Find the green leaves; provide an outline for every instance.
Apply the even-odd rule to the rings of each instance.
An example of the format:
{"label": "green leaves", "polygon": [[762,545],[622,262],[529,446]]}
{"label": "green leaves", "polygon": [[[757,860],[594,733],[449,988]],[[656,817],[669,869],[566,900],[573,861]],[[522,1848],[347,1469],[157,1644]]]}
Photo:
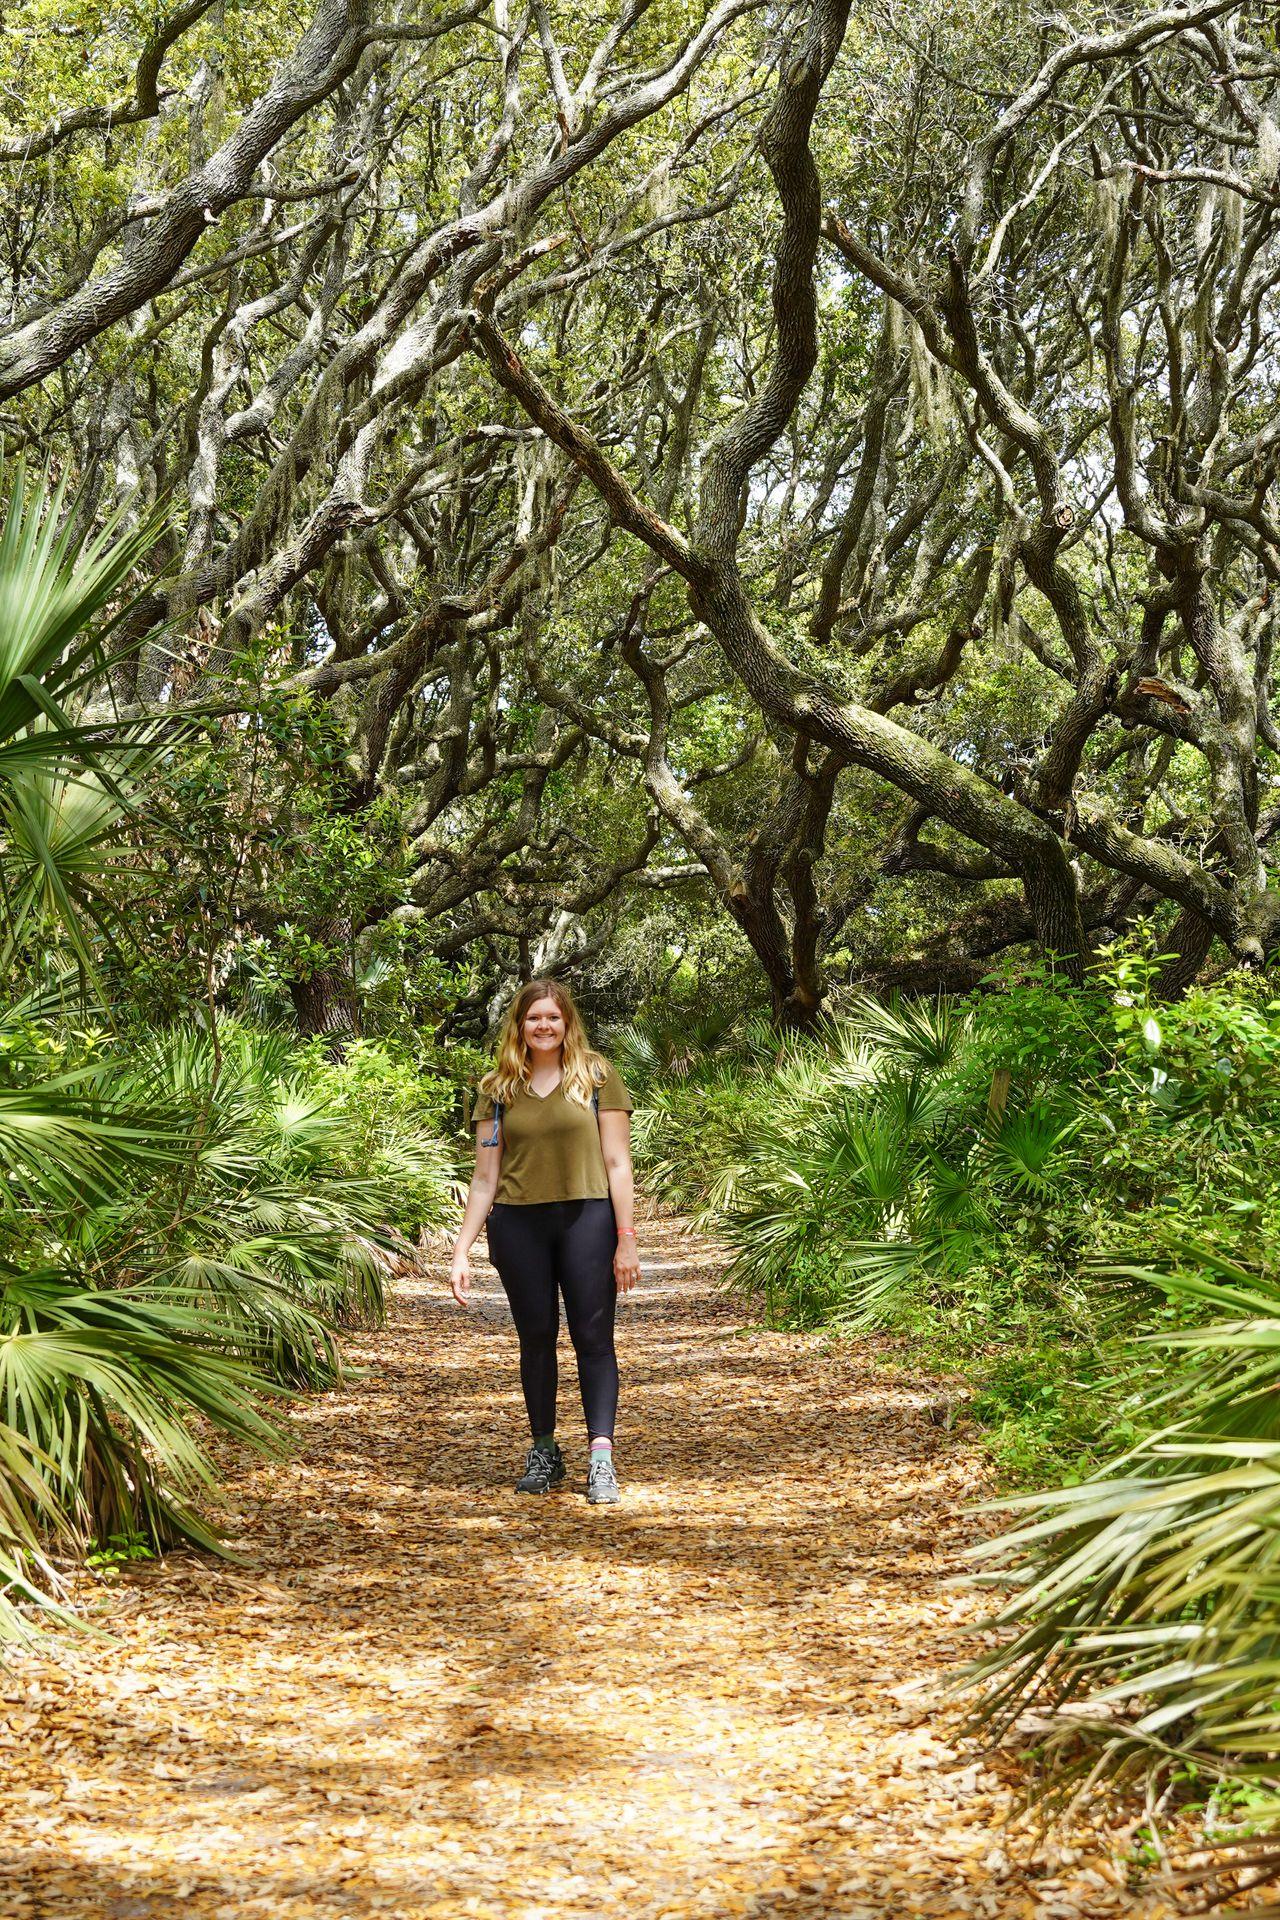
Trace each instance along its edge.
{"label": "green leaves", "polygon": [[[61,1611],[53,1551],[91,1553],[95,1542],[124,1541],[143,1551],[184,1539],[216,1549],[219,1536],[196,1504],[215,1481],[207,1437],[218,1432],[265,1451],[281,1444],[267,1404],[287,1387],[329,1385],[341,1372],[337,1324],[381,1313],[383,1281],[405,1179],[444,1182],[443,1162],[390,1122],[374,1147],[337,1101],[309,1084],[305,1062],[282,1037],[181,1022],[132,1034],[128,1046],[71,1027],[66,1001],[56,993],[0,1011],[0,1637],[27,1632],[30,1606]],[[0,538],[0,953],[8,964],[58,925],[91,980],[109,937],[102,910],[105,882],[117,872],[119,828],[156,772],[160,750],[145,730],[83,723],[84,703],[105,663],[104,639],[127,605],[125,584],[156,534],[154,523],[124,531],[117,522],[80,542],[74,507],[62,525],[62,490],[47,498],[16,470]]]}
{"label": "green leaves", "polygon": [[630,1023],[613,1036],[612,1051],[621,1076],[634,1094],[644,1093],[658,1078],[684,1078],[696,1066],[703,1066],[732,1047],[736,1039],[736,1016],[732,1008],[719,1006],[666,1022],[651,1020]]}
{"label": "green leaves", "polygon": [[1170,1249],[1168,1265],[1114,1270],[1210,1317],[1198,1324],[1148,1335],[1142,1348],[1177,1348],[1193,1357],[1173,1393],[1158,1371],[1136,1416],[1147,1434],[1083,1483],[993,1503],[1016,1516],[1004,1534],[971,1550],[980,1583],[998,1585],[1006,1596],[988,1623],[998,1636],[960,1678],[975,1694],[969,1729],[1001,1738],[1033,1704],[1046,1731],[1042,1747],[1051,1783],[1087,1775],[1147,1781],[1153,1792],[1191,1767],[1210,1779],[1252,1770],[1280,1748],[1280,1284],[1272,1270],[1252,1273],[1203,1245],[1187,1242]]}
{"label": "green leaves", "polygon": [[94,625],[153,544],[160,528],[155,516],[126,527],[123,511],[86,538],[81,531],[76,507],[63,516],[66,487],[31,486],[21,461],[11,473],[6,511],[0,529],[0,780],[15,766],[62,755],[75,725],[64,710],[67,702],[90,685],[102,667],[102,641],[127,609],[120,607],[101,629]]}
{"label": "green leaves", "polygon": [[85,718],[85,702],[107,663],[107,640],[131,606],[125,586],[157,538],[162,524],[155,514],[129,526],[121,512],[95,533],[81,534],[81,503],[65,506],[64,487],[31,484],[21,461],[11,473],[0,542],[0,961],[9,965],[21,940],[38,920],[59,923],[88,973],[95,971],[94,931],[101,923],[101,882],[115,866],[113,843],[155,759],[156,747],[145,728]]}
{"label": "green leaves", "polygon": [[736,1182],[737,1201],[719,1228],[737,1250],[729,1280],[744,1291],[763,1291],[771,1305],[805,1296],[808,1312],[850,1331],[891,1324],[928,1301],[942,1301],[1024,1221],[1032,1229],[1041,1211],[1074,1175],[1069,1147],[1080,1122],[1061,1109],[1021,1092],[1001,1111],[992,1108],[971,1012],[949,1002],[860,1002],[848,1019],[829,1022],[817,1043],[795,1043],[783,1069],[757,1089],[758,1123]]}
{"label": "green leaves", "polygon": [[79,1551],[116,1535],[161,1548],[179,1538],[216,1548],[217,1535],[195,1504],[214,1482],[205,1427],[268,1451],[280,1441],[264,1403],[285,1388],[324,1387],[341,1375],[337,1325],[380,1315],[394,1218],[406,1176],[429,1165],[441,1208],[445,1199],[446,1158],[386,1121],[376,1144],[328,1097],[312,1088],[285,1040],[226,1024],[217,1039],[192,1026],[143,1035],[72,1070],[0,1089],[0,1167],[6,1174],[0,1234],[0,1579],[14,1585],[8,1601],[0,1593],[0,1634],[25,1631],[22,1600],[56,1604],[56,1584],[42,1542],[54,1537]]}

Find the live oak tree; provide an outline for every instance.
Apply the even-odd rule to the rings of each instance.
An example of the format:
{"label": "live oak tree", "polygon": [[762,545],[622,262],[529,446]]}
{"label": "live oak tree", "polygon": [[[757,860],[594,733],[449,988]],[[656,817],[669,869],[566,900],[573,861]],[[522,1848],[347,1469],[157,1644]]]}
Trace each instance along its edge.
{"label": "live oak tree", "polygon": [[[404,844],[396,885],[349,920],[340,874],[308,937],[339,955],[384,923],[417,929],[442,959],[481,952],[495,971],[588,958],[660,891],[703,885],[745,935],[781,1018],[809,1020],[868,900],[922,886],[941,913],[935,938],[879,957],[883,976],[927,979],[1033,938],[1075,978],[1093,940],[1144,912],[1164,913],[1173,987],[1194,976],[1213,943],[1254,964],[1275,945],[1272,671],[1276,565],[1277,45],[1266,5],[1079,8],[1038,21],[1022,11],[814,6],[630,7],[593,19],[503,5],[321,5],[301,24],[283,10],[192,4],[142,28],[92,7],[61,9],[56,37],[20,13],[4,52],[2,260],[10,293],[0,355],[7,446],[43,448],[87,483],[87,511],[168,500],[171,530],[158,581],[135,605],[110,700],[128,710],[291,701],[329,710],[345,744],[329,805],[357,833],[391,804]],[[351,1019],[350,980],[317,967],[300,995],[309,1025]],[[241,897],[269,931],[270,887]]]}
{"label": "live oak tree", "polygon": [[[616,521],[685,584],[691,604],[762,711],[809,744],[888,778],[917,804],[889,859],[980,880],[1018,878],[1036,937],[1076,975],[1087,947],[1082,900],[1109,884],[1113,920],[1142,897],[1176,902],[1178,951],[1192,972],[1215,933],[1238,958],[1259,962],[1277,938],[1277,896],[1268,883],[1266,848],[1280,815],[1262,803],[1275,727],[1269,709],[1277,540],[1275,473],[1277,131],[1268,105],[1279,73],[1272,34],[1249,40],[1242,10],[1213,5],[1148,12],[1109,32],[1069,36],[1040,59],[993,116],[990,85],[940,87],[937,42],[919,55],[914,84],[892,92],[894,178],[834,180],[827,199],[809,141],[823,88],[837,67],[847,10],[819,5],[785,68],[759,142],[780,199],[771,342],[749,403],[706,445],[686,533],[646,495],[482,309],[470,335],[497,380],[596,487]],[[1018,650],[1045,690],[1033,736],[988,768],[893,716],[959,681],[968,647],[982,640]],[[838,374],[823,381],[816,418],[802,415],[821,356],[818,319],[823,239],[860,280],[836,291],[834,310],[881,300],[878,351],[842,415]],[[869,667],[857,700],[832,670],[810,670],[771,633],[768,602],[803,611],[817,647]],[[776,514],[774,579],[748,587],[739,557],[745,529]],[[1202,805],[1170,807],[1165,779],[1179,747],[1198,756]],[[919,838],[929,819],[945,823],[982,851],[969,856]],[[950,110],[925,113],[926,82]]]}
{"label": "live oak tree", "polygon": [[[10,419],[12,446],[52,442],[89,482],[89,505],[164,495],[181,505],[161,581],[137,604],[113,696],[118,704],[245,699],[238,662],[274,634],[276,691],[330,701],[342,710],[351,741],[348,807],[358,812],[387,784],[411,787],[410,830],[416,857],[406,911],[440,925],[442,952],[500,932],[519,950],[608,896],[654,845],[648,824],[602,861],[597,839],[575,866],[542,816],[545,785],[581,746],[581,734],[547,716],[528,726],[508,677],[509,629],[556,538],[554,526],[518,524],[520,436],[473,419],[453,316],[481,284],[496,286],[574,237],[531,233],[548,201],[573,222],[569,185],[631,138],[631,164],[646,160],[633,135],[691,89],[751,7],[731,3],[658,28],[638,6],[572,41],[573,93],[549,18],[493,12],[322,7],[299,38],[283,13],[235,17],[225,8],[187,8],[137,50],[109,37],[95,72],[120,71],[119,97],[20,125],[2,151],[13,172],[8,225],[11,323],[0,340],[4,392],[25,397]],[[32,37],[14,42],[11,92],[25,102],[70,85],[70,74]],[[685,116],[677,140],[695,144],[722,116],[718,104],[699,127]],[[66,22],[70,36],[102,30],[93,13]]]}

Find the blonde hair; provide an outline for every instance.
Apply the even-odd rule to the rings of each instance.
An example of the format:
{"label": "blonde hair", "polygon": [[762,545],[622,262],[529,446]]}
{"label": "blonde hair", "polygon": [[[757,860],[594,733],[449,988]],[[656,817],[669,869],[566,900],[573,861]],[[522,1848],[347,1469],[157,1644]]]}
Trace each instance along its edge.
{"label": "blonde hair", "polygon": [[522,1028],[530,1006],[543,997],[554,999],[566,1023],[563,1046],[561,1092],[584,1107],[589,1107],[593,1090],[602,1083],[609,1069],[604,1056],[589,1046],[583,1022],[569,989],[557,980],[543,977],[532,980],[521,987],[508,1006],[499,1035],[495,1067],[480,1079],[480,1093],[508,1105],[519,1087],[530,1088],[530,1059]]}

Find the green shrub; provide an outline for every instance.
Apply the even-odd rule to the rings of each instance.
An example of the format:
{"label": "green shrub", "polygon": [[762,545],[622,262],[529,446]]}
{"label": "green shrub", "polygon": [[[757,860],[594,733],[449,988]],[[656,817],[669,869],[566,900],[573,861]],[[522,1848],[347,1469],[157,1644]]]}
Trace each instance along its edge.
{"label": "green shrub", "polygon": [[[1169,1006],[1154,997],[1161,956],[1142,936],[1101,956],[1085,988],[1067,993],[1033,967],[959,1003],[856,1004],[813,1036],[696,1051],[678,1075],[651,1063],[635,1125],[642,1176],[734,1248],[729,1283],[777,1326],[889,1329],[908,1341],[913,1358],[963,1374],[974,1390],[962,1417],[984,1434],[1002,1472],[1021,1483],[1091,1469],[1123,1411],[1125,1363],[1115,1344],[1160,1312],[1152,1298],[1121,1300],[1097,1285],[1093,1263],[1103,1251],[1140,1261],[1160,1236],[1194,1234],[1252,1263],[1280,1237],[1280,1007],[1261,978],[1234,974]],[[1005,1369],[1011,1347],[1023,1357],[1027,1391],[1015,1390]]]}
{"label": "green shrub", "polygon": [[321,1037],[298,1050],[300,1082],[310,1097],[323,1103],[343,1119],[342,1138],[331,1147],[332,1163],[350,1176],[374,1177],[385,1191],[386,1218],[409,1237],[416,1237],[424,1227],[441,1223],[449,1214],[455,1158],[448,1138],[456,1120],[457,1088],[452,1078],[420,1069],[375,1041],[357,1040],[348,1046],[341,1061],[333,1061]]}
{"label": "green shrub", "polygon": [[1203,1243],[1182,1242],[1163,1267],[1119,1268],[1119,1278],[1171,1301],[1170,1324],[1136,1342],[1131,1357],[1146,1381],[1135,1414],[1136,1440],[1079,1482],[999,1502],[1016,1516],[1008,1531],[971,1551],[986,1570],[976,1578],[1001,1589],[988,1648],[962,1675],[976,1695],[967,1730],[983,1739],[1008,1737],[1030,1707],[1036,1711],[1040,1760],[1049,1787],[1084,1779],[1143,1785],[1153,1800],[1167,1790],[1235,1780],[1280,1796],[1280,1341],[1280,1282],[1273,1267],[1252,1273]]}

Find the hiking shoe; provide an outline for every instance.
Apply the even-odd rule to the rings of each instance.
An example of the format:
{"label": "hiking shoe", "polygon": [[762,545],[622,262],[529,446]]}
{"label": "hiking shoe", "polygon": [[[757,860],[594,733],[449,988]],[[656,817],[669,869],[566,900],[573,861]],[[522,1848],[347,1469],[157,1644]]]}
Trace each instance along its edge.
{"label": "hiking shoe", "polygon": [[538,1494],[545,1493],[565,1479],[565,1465],[560,1446],[556,1443],[553,1451],[544,1450],[535,1444],[529,1448],[523,1474],[514,1487],[517,1492]]}
{"label": "hiking shoe", "polygon": [[619,1489],[611,1453],[600,1448],[592,1456],[588,1475],[586,1496],[589,1504],[606,1504],[617,1503],[619,1499]]}

